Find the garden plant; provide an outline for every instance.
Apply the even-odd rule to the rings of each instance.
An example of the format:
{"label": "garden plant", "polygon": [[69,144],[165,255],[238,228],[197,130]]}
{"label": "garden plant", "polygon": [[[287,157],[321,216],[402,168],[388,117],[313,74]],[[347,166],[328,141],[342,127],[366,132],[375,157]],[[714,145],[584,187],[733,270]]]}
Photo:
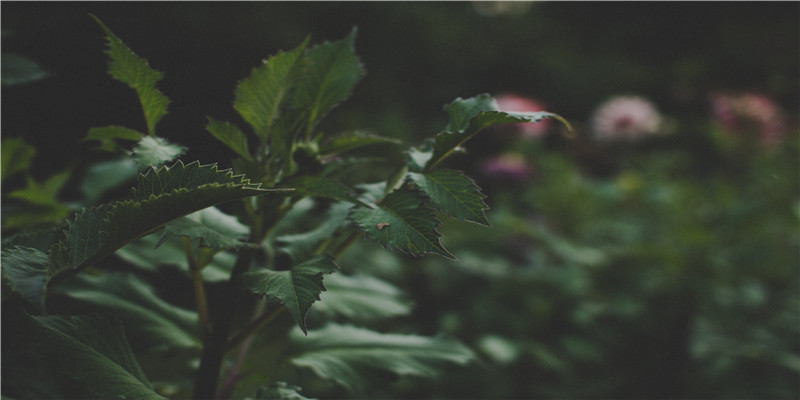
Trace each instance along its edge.
{"label": "garden plant", "polygon": [[[56,195],[71,176],[71,170],[60,171],[41,183],[29,178],[26,186],[7,195],[25,206],[4,217],[2,250],[3,318],[3,398],[114,398],[137,399],[178,398],[305,398],[296,384],[309,372],[348,393],[368,393],[378,382],[394,376],[435,376],[442,368],[474,362],[475,352],[454,338],[370,330],[368,321],[407,315],[410,309],[400,289],[371,275],[366,264],[347,269],[358,273],[341,273],[338,259],[363,238],[414,256],[430,254],[454,261],[457,257],[441,244],[441,220],[451,219],[488,227],[485,197],[473,180],[461,171],[447,168],[449,159],[482,130],[493,126],[556,119],[569,126],[560,116],[546,112],[502,112],[489,94],[456,100],[444,108],[450,123],[431,139],[401,151],[399,140],[356,131],[325,132],[320,122],[350,95],[365,72],[354,49],[356,30],[342,40],[311,46],[308,38],[295,49],[270,56],[235,88],[234,108],[248,127],[208,116],[208,134],[196,140],[215,140],[237,155],[231,170],[180,158],[187,150],[157,128],[171,101],[155,87],[162,77],[97,19],[107,38],[110,76],[134,89],[142,108],[145,129],[117,126],[93,127],[84,139],[119,157],[94,164],[81,179],[82,201],[64,205]],[[2,179],[24,175],[37,158],[36,149],[20,138],[3,140]],[[124,198],[119,196],[133,179],[135,184]]]}

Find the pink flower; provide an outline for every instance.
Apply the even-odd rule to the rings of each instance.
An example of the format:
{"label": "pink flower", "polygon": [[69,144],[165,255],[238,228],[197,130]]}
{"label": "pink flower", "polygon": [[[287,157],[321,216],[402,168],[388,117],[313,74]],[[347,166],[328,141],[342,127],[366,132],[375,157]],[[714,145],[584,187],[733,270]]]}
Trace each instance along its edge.
{"label": "pink flower", "polygon": [[491,178],[521,182],[525,181],[531,176],[532,168],[521,155],[514,153],[507,153],[491,158],[483,162],[481,169],[484,176]]}
{"label": "pink flower", "polygon": [[710,96],[713,118],[729,132],[745,132],[749,130],[757,134],[764,143],[776,143],[785,133],[785,121],[781,111],[774,101],[765,95],[752,93],[736,94],[727,94],[715,93]]}
{"label": "pink flower", "polygon": [[[499,111],[508,112],[528,112],[545,111],[545,107],[541,102],[519,95],[509,93],[496,97],[498,108]],[[516,130],[522,133],[525,137],[532,138],[536,138],[540,137],[546,133],[550,123],[550,119],[546,119],[535,123],[522,123],[510,125]]]}
{"label": "pink flower", "polygon": [[646,99],[636,96],[618,96],[610,99],[600,105],[592,117],[592,126],[595,137],[601,140],[627,140],[638,139],[648,135],[658,133],[661,123],[662,117],[653,104]]}

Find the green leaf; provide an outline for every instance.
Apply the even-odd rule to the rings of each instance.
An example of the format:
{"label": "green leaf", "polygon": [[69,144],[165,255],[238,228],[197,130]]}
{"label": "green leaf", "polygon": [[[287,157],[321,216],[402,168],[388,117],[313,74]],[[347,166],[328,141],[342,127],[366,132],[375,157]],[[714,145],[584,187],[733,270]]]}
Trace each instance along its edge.
{"label": "green leaf", "polygon": [[152,69],[146,60],[137,56],[108,28],[96,17],[92,16],[106,33],[108,48],[106,52],[111,58],[109,65],[109,73],[116,79],[128,85],[137,92],[140,101],[145,115],[149,135],[155,135],[155,126],[166,113],[170,100],[155,88],[156,83],[163,78],[163,73]]}
{"label": "green leaf", "polygon": [[[18,293],[26,300],[37,307],[39,311],[43,312],[45,308],[44,300],[47,292],[46,284],[49,267],[48,255],[44,252],[33,248],[18,246],[10,249],[3,249],[2,254],[2,278],[8,281],[12,290]],[[8,295],[5,292],[4,297]]]}
{"label": "green leaf", "polygon": [[[156,244],[160,238],[160,234],[151,234],[136,240],[124,246],[116,252],[115,256],[143,270],[153,272],[157,271],[163,267],[172,267],[181,270],[187,278],[191,276],[186,260],[185,250],[181,241],[169,241],[156,248]],[[227,281],[236,258],[235,254],[228,252],[217,252],[210,263],[203,268],[202,274],[205,281],[212,283]]]}
{"label": "green leaf", "polygon": [[336,137],[329,143],[320,148],[320,154],[325,155],[333,155],[338,154],[363,147],[379,144],[384,144],[388,143],[395,144],[403,143],[399,140],[361,132],[354,132],[349,134]]}
{"label": "green leaf", "polygon": [[300,177],[288,179],[284,184],[288,187],[292,187],[300,194],[307,196],[346,201],[359,204],[360,202],[354,195],[351,189],[336,181],[330,178],[318,176],[300,176]]}
{"label": "green leaf", "polygon": [[136,360],[128,343],[121,322],[106,316],[63,317],[59,316],[33,317],[22,315],[14,321],[15,331],[11,348],[4,346],[4,350],[8,349],[11,357],[4,353],[4,362],[8,360],[22,371],[41,370],[41,365],[49,366],[43,371],[50,377],[42,377],[45,382],[49,379],[59,382],[57,387],[64,391],[61,398],[93,398],[142,400],[165,399],[155,392]]}
{"label": "green leaf", "polygon": [[109,273],[101,275],[81,275],[54,287],[54,294],[58,293],[71,299],[70,308],[74,313],[77,304],[81,313],[94,312],[105,312],[113,315],[123,322],[131,346],[138,351],[171,351],[176,349],[197,348],[201,345],[197,335],[197,312],[180,308],[161,299],[153,287],[134,275],[118,273]]}
{"label": "green leaf", "polygon": [[143,136],[141,132],[121,126],[108,126],[104,127],[99,127],[91,128],[86,137],[82,140],[96,140],[119,139],[135,141],[141,140]]}
{"label": "green leaf", "polygon": [[496,101],[488,95],[484,94],[466,100],[459,98],[444,108],[451,119],[445,131],[438,134],[435,138],[433,145],[433,154],[425,165],[424,171],[429,171],[433,169],[442,161],[456,151],[465,143],[485,128],[497,125],[528,122],[537,122],[546,118],[553,118],[563,122],[570,130],[571,128],[568,122],[558,115],[547,112],[537,112],[509,113],[497,111]]}
{"label": "green leaf", "polygon": [[107,161],[91,165],[84,174],[84,178],[80,185],[81,192],[91,203],[97,200],[107,191],[118,187],[129,180],[133,180],[137,175],[139,170],[135,162],[126,157],[118,159]]}
{"label": "green leaf", "polygon": [[171,167],[164,166],[158,169],[152,168],[140,177],[132,199],[85,210],[78,214],[69,224],[65,241],[68,252],[68,262],[71,267],[81,268],[93,263],[115,251],[131,241],[148,233],[170,221],[214,205],[276,190],[260,189],[258,184],[252,184],[241,176],[234,176],[230,170],[218,171],[216,165],[201,165],[197,162],[186,164],[179,161]]}
{"label": "green leaf", "polygon": [[365,231],[370,238],[385,246],[399,249],[415,256],[427,253],[434,253],[455,260],[454,256],[445,249],[439,242],[440,235],[437,230],[441,224],[437,218],[434,210],[424,207],[422,199],[419,195],[408,190],[401,189],[393,192],[386,196],[380,203],[378,208],[373,209],[362,206],[357,206],[352,209],[349,217],[358,226]]}
{"label": "green leaf", "polygon": [[308,110],[307,123],[305,133],[308,138],[318,122],[335,107],[351,95],[353,89],[360,79],[364,76],[365,72],[356,54],[354,44],[357,30],[353,29],[349,36],[341,41],[319,45],[311,49],[307,54],[308,66],[306,73],[298,84],[293,100],[293,104],[297,109]]}
{"label": "green leaf", "polygon": [[238,154],[247,160],[253,160],[249,152],[247,139],[244,133],[237,127],[233,124],[229,122],[223,122],[207,116],[209,123],[206,128],[212,135]]}
{"label": "green leaf", "polygon": [[267,386],[263,386],[258,389],[254,397],[249,397],[244,400],[312,400],[300,394],[301,388],[296,386],[286,384],[285,382],[276,382]]}
{"label": "green leaf", "polygon": [[32,161],[36,154],[36,149],[31,145],[27,143],[21,138],[11,138],[9,139],[3,139],[1,144],[2,154],[0,160],[1,165],[0,168],[1,180],[3,181],[17,173],[29,170]]}
{"label": "green leaf", "polygon": [[364,321],[408,315],[411,311],[411,303],[405,299],[401,290],[385,281],[372,277],[364,275],[347,276],[342,274],[335,274],[325,278],[325,284],[327,291],[320,294],[321,303],[314,307],[314,312],[321,312],[325,314],[342,316],[351,320],[357,320]]}
{"label": "green leaf", "polygon": [[72,171],[68,169],[58,173],[54,174],[45,181],[40,184],[31,178],[28,178],[26,188],[14,191],[8,194],[8,197],[22,200],[28,203],[43,206],[62,206],[57,198],[58,194],[71,176]]}
{"label": "green leaf", "polygon": [[248,78],[239,83],[235,92],[236,98],[234,107],[239,113],[253,128],[258,137],[265,143],[270,135],[274,121],[281,115],[281,107],[288,98],[292,90],[301,78],[301,74],[305,65],[304,51],[309,39],[307,37],[304,42],[294,50],[287,53],[281,52],[271,57],[260,66],[254,69]]}
{"label": "green leaf", "polygon": [[186,151],[185,147],[177,144],[173,144],[163,138],[148,136],[144,136],[133,149],[133,157],[136,163],[142,168],[153,166],[157,166],[170,161],[174,160]]}
{"label": "green leaf", "polygon": [[465,365],[474,359],[474,354],[466,347],[458,342],[441,338],[433,338],[415,335],[385,334],[351,326],[331,324],[326,327],[312,331],[308,337],[292,335],[292,342],[300,349],[300,353],[291,358],[291,363],[297,366],[311,369],[317,376],[332,380],[352,391],[359,391],[364,389],[368,383],[366,377],[371,370],[381,370],[403,376],[408,375],[430,377],[436,376],[440,371],[443,364]]}
{"label": "green leaf", "polygon": [[268,298],[276,298],[286,307],[304,333],[307,334],[305,317],[313,302],[319,300],[319,293],[325,290],[322,275],[335,272],[338,268],[331,257],[323,256],[318,256],[295,266],[290,270],[284,271],[276,271],[265,269],[260,269],[248,272],[243,275],[243,284],[253,292]]}
{"label": "green leaf", "polygon": [[352,204],[345,202],[337,202],[332,205],[326,214],[323,221],[313,230],[301,233],[284,234],[276,237],[276,243],[279,249],[287,254],[294,260],[300,260],[310,257],[321,242],[332,237],[336,231],[347,223],[347,215]]}
{"label": "green leaf", "polygon": [[484,196],[471,178],[458,171],[452,170],[436,170],[425,173],[409,173],[410,180],[414,183],[435,203],[439,206],[440,210],[452,217],[488,226],[489,224],[484,212],[488,207],[483,200]]}
{"label": "green leaf", "polygon": [[43,69],[35,62],[25,57],[15,54],[3,53],[0,59],[2,65],[0,69],[1,73],[1,78],[2,84],[10,86],[34,82],[48,77],[49,73]]}
{"label": "green leaf", "polygon": [[449,122],[445,130],[455,132],[465,130],[470,124],[471,119],[483,111],[498,111],[498,107],[497,103],[493,97],[487,94],[480,95],[466,99],[458,98],[451,103],[445,106],[445,110],[449,117]]}
{"label": "green leaf", "polygon": [[199,242],[200,246],[218,250],[227,248],[231,249],[240,247],[245,244],[242,240],[246,238],[249,232],[249,228],[239,222],[236,217],[224,213],[215,207],[209,207],[166,224],[164,231],[156,246],[157,247],[174,238],[184,236]]}

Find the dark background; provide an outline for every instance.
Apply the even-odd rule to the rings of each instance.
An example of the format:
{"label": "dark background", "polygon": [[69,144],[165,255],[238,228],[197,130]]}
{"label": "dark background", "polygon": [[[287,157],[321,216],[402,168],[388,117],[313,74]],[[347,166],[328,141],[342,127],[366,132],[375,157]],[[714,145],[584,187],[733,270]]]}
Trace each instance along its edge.
{"label": "dark background", "polygon": [[576,122],[586,119],[594,106],[613,94],[635,93],[652,99],[666,114],[707,115],[707,92],[718,89],[760,91],[774,97],[789,110],[797,109],[800,4],[793,2],[639,2],[551,2],[517,3],[517,13],[489,15],[478,10],[492,5],[456,2],[2,2],[2,52],[22,55],[40,63],[52,76],[29,85],[2,87],[2,136],[24,138],[39,148],[41,170],[78,161],[92,144],[76,142],[92,127],[115,124],[145,130],[145,124],[134,92],[106,74],[107,64],[103,32],[87,14],[95,14],[137,54],[166,75],[157,87],[172,100],[168,114],[158,126],[159,135],[191,147],[187,158],[225,164],[229,158],[205,132],[206,116],[241,122],[232,107],[234,87],[263,59],[277,51],[293,49],[309,34],[313,43],[343,38],[356,25],[359,30],[356,46],[368,73],[353,95],[328,122],[329,130],[362,129],[415,142],[438,131],[445,123],[442,106],[456,98],[485,93],[515,92],[545,101],[548,109]]}

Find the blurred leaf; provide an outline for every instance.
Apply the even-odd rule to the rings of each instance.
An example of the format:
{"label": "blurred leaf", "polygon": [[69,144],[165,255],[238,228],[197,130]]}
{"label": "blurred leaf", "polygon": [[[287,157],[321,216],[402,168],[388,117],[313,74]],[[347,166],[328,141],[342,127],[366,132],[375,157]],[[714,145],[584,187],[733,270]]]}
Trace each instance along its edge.
{"label": "blurred leaf", "polygon": [[111,58],[109,65],[109,73],[116,79],[128,85],[136,91],[141,102],[147,123],[149,135],[155,135],[155,126],[166,113],[170,100],[155,88],[156,83],[163,78],[163,73],[150,68],[146,60],[137,56],[108,28],[96,17],[92,16],[105,32],[109,47],[106,52]]}
{"label": "blurred leaf", "polygon": [[295,386],[291,386],[283,382],[276,382],[266,386],[260,387],[257,391],[254,397],[249,397],[244,400],[312,400],[298,393],[302,388]]}
{"label": "blurred leaf", "polygon": [[137,362],[129,346],[121,323],[114,319],[104,316],[86,316],[64,317],[58,316],[38,317],[20,316],[14,327],[21,333],[18,337],[21,341],[12,345],[26,347],[32,350],[27,357],[13,360],[17,366],[27,370],[26,363],[46,364],[54,379],[60,382],[59,388],[65,391],[64,398],[117,398],[150,400],[163,398],[155,392]]}
{"label": "blurred leaf", "polygon": [[361,132],[354,132],[349,134],[336,137],[329,143],[321,147],[320,154],[325,155],[333,155],[368,146],[378,144],[383,144],[387,143],[398,144],[402,143],[401,141],[396,139],[369,134]]}
{"label": "blurred leaf", "polygon": [[411,311],[411,306],[409,301],[405,299],[401,290],[385,281],[365,275],[348,276],[341,274],[334,274],[325,279],[326,291],[320,294],[321,301],[313,310],[330,315],[338,315],[353,320],[360,320],[364,321],[408,315]]}
{"label": "blurred leaf", "polygon": [[[160,234],[151,234],[130,243],[118,250],[114,255],[137,267],[147,271],[157,271],[162,267],[172,267],[182,270],[188,278],[190,274],[186,260],[185,250],[181,241],[169,241],[156,248],[156,244],[160,238]],[[203,268],[202,273],[203,277],[206,282],[214,283],[228,280],[236,257],[232,252],[220,252],[215,254],[210,263]]]}
{"label": "blurred leaf", "polygon": [[105,127],[99,127],[91,128],[86,137],[82,140],[95,140],[116,139],[120,139],[134,141],[142,140],[143,134],[138,131],[128,128],[120,126],[107,126]]}
{"label": "blurred leaf", "polygon": [[3,53],[0,59],[2,63],[0,70],[2,73],[2,84],[10,86],[34,82],[48,77],[50,74],[39,66],[39,64],[25,57],[15,54]]}
{"label": "blurred leaf", "polygon": [[200,246],[207,247],[217,250],[228,248],[237,248],[245,244],[242,239],[246,238],[250,228],[238,222],[236,217],[224,213],[215,207],[209,207],[166,224],[163,234],[157,243],[156,247],[176,237],[185,236],[199,241]]}
{"label": "blurred leaf", "polygon": [[484,212],[488,207],[483,200],[485,197],[472,179],[457,170],[436,170],[425,173],[408,173],[410,178],[432,201],[438,205],[441,211],[452,217],[488,226],[489,224]]}
{"label": "blurred leaf", "polygon": [[317,376],[332,380],[352,391],[362,390],[367,384],[365,377],[370,370],[381,370],[403,376],[408,375],[432,377],[440,373],[440,366],[447,363],[462,365],[466,364],[474,359],[474,354],[466,347],[457,341],[413,335],[393,334],[385,334],[351,326],[331,324],[324,328],[314,330],[306,338],[293,335],[292,341],[299,351],[297,355],[292,356],[291,363],[297,366],[311,369]]}
{"label": "blurred leaf", "polygon": [[16,190],[8,194],[8,197],[22,200],[28,203],[42,206],[57,207],[62,205],[57,198],[58,194],[71,176],[72,171],[68,169],[53,175],[40,184],[31,178],[27,179],[27,188]]}
{"label": "blurred leaf", "polygon": [[270,57],[260,66],[254,69],[248,78],[240,82],[236,89],[234,107],[244,119],[250,124],[261,141],[265,142],[270,135],[273,124],[281,115],[281,107],[295,87],[306,78],[301,75],[306,63],[304,52],[309,39],[307,37],[302,44],[288,53],[280,52],[276,55]]}
{"label": "blurred leaf", "polygon": [[134,159],[141,169],[152,166],[158,166],[166,162],[174,160],[186,151],[185,147],[177,144],[173,144],[163,138],[148,136],[144,136],[133,149]]}
{"label": "blurred leaf", "polygon": [[456,258],[440,244],[439,237],[441,236],[437,230],[440,224],[433,210],[425,207],[419,195],[408,190],[401,189],[393,192],[388,195],[379,203],[379,207],[374,209],[363,206],[355,206],[348,217],[372,239],[385,246],[395,248],[416,256],[428,253],[435,253],[454,260]]}
{"label": "blurred leaf", "polygon": [[199,348],[200,342],[197,336],[197,312],[180,308],[163,300],[149,284],[132,274],[110,273],[101,275],[92,275],[84,274],[54,286],[53,291],[75,300],[82,310],[92,312],[106,312],[120,319],[124,324],[129,342],[138,351],[166,351],[189,348]]}
{"label": "blurred leaf", "polygon": [[0,169],[2,176],[1,180],[4,181],[8,178],[19,172],[27,171],[30,167],[32,161],[36,154],[36,148],[27,143],[21,138],[2,139],[2,156],[0,159],[1,164]]}
{"label": "blurred leaf", "polygon": [[212,135],[246,160],[253,160],[249,152],[247,139],[244,133],[237,127],[233,124],[229,122],[223,122],[207,116],[209,123],[206,128]]}
{"label": "blurred leaf", "polygon": [[331,205],[325,216],[323,221],[314,229],[303,233],[290,233],[281,235],[276,237],[276,243],[279,249],[285,252],[294,260],[300,260],[312,256],[319,243],[333,236],[336,231],[347,223],[347,215],[352,204],[345,202],[338,202]]}
{"label": "blurred leaf", "polygon": [[308,110],[306,133],[307,137],[321,119],[336,106],[350,96],[354,87],[363,76],[365,72],[355,52],[354,44],[356,35],[355,28],[349,36],[341,41],[319,45],[309,50],[307,55],[308,63],[308,68],[302,80],[298,82],[297,89],[293,98],[293,105],[299,109]]}
{"label": "blurred leaf", "polygon": [[[18,293],[26,300],[35,306],[40,312],[44,312],[45,306],[44,301],[47,289],[46,285],[47,279],[49,262],[47,254],[43,251],[27,247],[15,246],[17,247],[2,250],[2,276],[3,280],[7,280],[12,290]],[[10,294],[3,293],[4,298]]]}
{"label": "blurred leaf", "polygon": [[342,200],[354,203],[362,203],[354,195],[350,188],[330,178],[319,176],[301,176],[296,178],[290,178],[285,182],[285,186],[293,188],[300,194],[308,196],[338,200]]}
{"label": "blurred leaf", "polygon": [[318,256],[294,266],[290,271],[277,271],[265,269],[259,269],[248,272],[243,275],[243,284],[253,292],[268,298],[277,298],[288,310],[304,333],[308,333],[305,321],[306,315],[313,302],[319,300],[319,293],[325,290],[322,274],[330,274],[338,270],[338,266],[333,262],[332,258],[325,256]]}
{"label": "blurred leaf", "polygon": [[138,172],[138,167],[134,161],[126,157],[114,160],[106,161],[91,165],[84,174],[84,178],[80,186],[81,193],[91,202],[98,200],[107,191],[118,187],[124,183],[135,178]]}

